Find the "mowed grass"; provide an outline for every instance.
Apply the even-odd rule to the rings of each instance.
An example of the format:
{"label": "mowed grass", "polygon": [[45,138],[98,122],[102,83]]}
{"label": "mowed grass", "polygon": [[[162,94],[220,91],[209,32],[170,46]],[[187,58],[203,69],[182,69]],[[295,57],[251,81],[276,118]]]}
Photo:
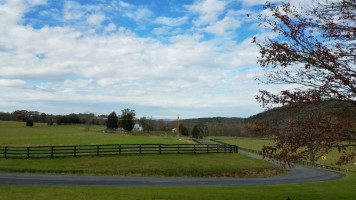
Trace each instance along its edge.
{"label": "mowed grass", "polygon": [[253,159],[240,154],[224,153],[222,154],[201,154],[197,155],[191,154],[134,155],[127,155],[108,157],[93,157],[38,159],[0,159],[0,172],[42,173],[61,174],[94,175],[117,176],[144,176],[167,177],[266,177],[284,175],[288,172],[270,163],[260,160]]}
{"label": "mowed grass", "polygon": [[25,122],[16,122],[0,121],[0,146],[27,146],[50,145],[79,145],[102,144],[160,144],[158,143],[166,144],[173,144],[186,143],[188,142],[187,138],[179,138],[174,136],[170,137],[169,136],[161,137],[156,135],[140,134],[134,136],[126,134],[120,134],[106,133],[102,132],[107,128],[104,126],[92,125],[89,132],[85,130],[84,125],[60,125],[48,126],[47,124],[35,123],[33,127],[26,127]]}
{"label": "mowed grass", "polygon": [[[249,138],[239,137],[235,138],[231,137],[230,138],[226,137],[220,137],[222,138],[216,137],[211,137],[218,140],[223,139],[221,141],[228,143],[228,144],[237,145],[237,146],[247,148],[261,151],[263,147],[263,145],[266,145],[273,144],[273,140],[269,140],[257,138]],[[324,162],[321,157],[318,158],[317,163],[319,164],[323,164],[330,166],[338,167],[343,169],[347,169],[351,170],[356,171],[356,165],[353,164],[354,161],[356,164],[356,156],[352,162],[351,162],[346,165],[342,165],[340,166],[335,164],[340,156],[340,155],[343,155],[335,149],[326,154],[325,153],[326,159]]]}
{"label": "mowed grass", "polygon": [[[28,159],[0,159],[0,172],[7,172],[49,173],[59,174],[74,174],[97,175],[120,176],[173,176],[196,177],[253,177],[276,176],[287,172],[266,162],[252,159],[241,155],[227,154],[179,155],[175,154],[163,155],[127,155],[107,157],[54,158]],[[117,134],[112,134],[101,132],[106,128],[103,126],[92,126],[89,132],[86,132],[83,125],[74,125],[48,126],[44,124],[35,124],[34,128],[26,127],[24,123],[16,122],[8,122],[0,121],[0,145],[8,146],[63,145],[98,144],[172,144],[192,142],[187,138],[173,136],[159,132],[164,137],[161,137],[156,134],[151,135],[145,134],[139,135]]]}
{"label": "mowed grass", "polygon": [[30,199],[43,200],[69,200],[73,199],[80,200],[112,200],[116,199],[135,200],[139,199],[150,200],[215,200],[219,199],[230,200],[240,199],[247,200],[285,200],[288,196],[292,200],[354,200],[356,195],[356,174],[349,174],[344,178],[339,180],[322,182],[297,184],[257,186],[235,186],[213,187],[66,187],[44,186],[0,186],[0,199],[7,200],[26,200]]}

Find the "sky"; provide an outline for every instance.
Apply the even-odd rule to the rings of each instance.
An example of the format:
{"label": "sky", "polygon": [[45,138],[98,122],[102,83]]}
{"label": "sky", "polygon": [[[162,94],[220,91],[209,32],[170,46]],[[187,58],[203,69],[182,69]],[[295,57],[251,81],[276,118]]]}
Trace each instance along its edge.
{"label": "sky", "polygon": [[[0,0],[0,112],[10,112],[23,109],[54,114],[87,113],[108,114],[113,111],[119,113],[126,108],[135,110],[137,117],[146,116],[159,119],[175,119],[179,113],[180,118],[215,117],[248,117],[264,110],[255,99],[259,89],[273,89],[273,86],[262,85],[254,78],[263,76],[262,68],[256,64],[259,53],[258,47],[252,43],[252,37],[265,38],[271,33],[260,27],[256,17],[259,13],[265,13],[262,7],[264,0],[79,0]],[[291,2],[302,2],[295,0]]]}

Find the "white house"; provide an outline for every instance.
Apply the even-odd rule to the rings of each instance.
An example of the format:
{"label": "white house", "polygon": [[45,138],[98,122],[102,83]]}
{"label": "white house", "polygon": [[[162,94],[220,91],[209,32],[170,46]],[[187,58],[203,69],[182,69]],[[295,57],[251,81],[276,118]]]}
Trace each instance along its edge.
{"label": "white house", "polygon": [[136,123],[134,126],[133,130],[138,131],[143,131],[143,127],[139,124]]}

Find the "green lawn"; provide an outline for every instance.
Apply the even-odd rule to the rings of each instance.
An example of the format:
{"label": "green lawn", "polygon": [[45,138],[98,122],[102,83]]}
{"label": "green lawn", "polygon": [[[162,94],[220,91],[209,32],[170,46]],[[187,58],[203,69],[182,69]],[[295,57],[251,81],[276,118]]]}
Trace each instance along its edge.
{"label": "green lawn", "polygon": [[115,134],[102,132],[107,127],[103,126],[92,125],[89,132],[85,131],[84,125],[60,125],[48,126],[45,124],[35,123],[34,127],[26,127],[24,122],[14,122],[0,121],[0,146],[25,146],[48,145],[75,145],[98,144],[156,144],[160,143],[165,144],[170,144],[187,143],[189,138],[180,138],[173,136],[165,135],[165,137],[161,137],[153,134],[151,135],[145,134],[132,136],[127,134]]}
{"label": "green lawn", "polygon": [[[242,147],[257,150],[261,150],[263,146],[264,145],[273,144],[273,140],[268,140],[257,138],[247,138],[239,137],[235,138],[229,137],[231,138],[225,137],[220,137],[222,138],[216,137],[212,137],[210,138],[217,139],[222,139],[221,141],[225,142],[229,144],[236,145],[240,147]],[[326,158],[324,162],[325,165],[337,167],[341,168],[346,169],[346,168],[350,170],[356,171],[356,166],[351,163],[347,165],[345,165],[339,166],[335,164],[341,154],[336,150],[333,150],[327,154],[325,154]],[[317,160],[317,163],[322,164],[323,164],[321,157]],[[354,161],[352,162],[356,162],[356,157]]]}
{"label": "green lawn", "polygon": [[76,158],[70,157],[66,158],[30,159],[0,159],[0,172],[17,172],[40,173],[71,174],[99,175],[120,176],[151,176],[190,177],[257,177],[276,176],[286,174],[286,171],[270,163],[260,160],[253,159],[240,154],[225,153],[221,154],[201,154],[197,155],[191,154],[183,154],[142,155],[128,155],[109,157],[82,157]]}
{"label": "green lawn", "polygon": [[42,200],[69,200],[73,199],[80,200],[107,200],[116,199],[135,200],[139,199],[150,200],[204,200],[208,199],[215,200],[215,199],[234,200],[238,199],[245,200],[285,200],[288,196],[292,200],[354,200],[356,196],[356,174],[349,174],[344,178],[339,180],[323,182],[298,184],[277,185],[263,186],[237,186],[215,187],[65,187],[43,186],[0,186],[0,199],[5,200],[27,200],[31,199]]}

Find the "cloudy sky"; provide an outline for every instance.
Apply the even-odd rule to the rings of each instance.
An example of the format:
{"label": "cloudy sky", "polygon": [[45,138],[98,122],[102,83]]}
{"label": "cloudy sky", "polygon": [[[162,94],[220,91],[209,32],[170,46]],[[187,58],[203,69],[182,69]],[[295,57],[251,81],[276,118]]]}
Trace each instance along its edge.
{"label": "cloudy sky", "polygon": [[135,109],[137,116],[151,116],[155,118],[176,118],[178,113],[183,118],[224,116],[222,117],[247,117],[263,111],[255,99],[258,89],[271,87],[264,85],[259,85],[255,78],[263,75],[261,68],[257,66],[258,48],[250,42],[255,35],[262,39],[269,31],[261,29],[253,17],[262,12],[263,0],[89,0],[0,0],[0,111],[10,112],[21,109],[32,110],[54,114],[62,114],[92,112],[98,114],[108,114],[113,111],[120,113],[123,108]]}

